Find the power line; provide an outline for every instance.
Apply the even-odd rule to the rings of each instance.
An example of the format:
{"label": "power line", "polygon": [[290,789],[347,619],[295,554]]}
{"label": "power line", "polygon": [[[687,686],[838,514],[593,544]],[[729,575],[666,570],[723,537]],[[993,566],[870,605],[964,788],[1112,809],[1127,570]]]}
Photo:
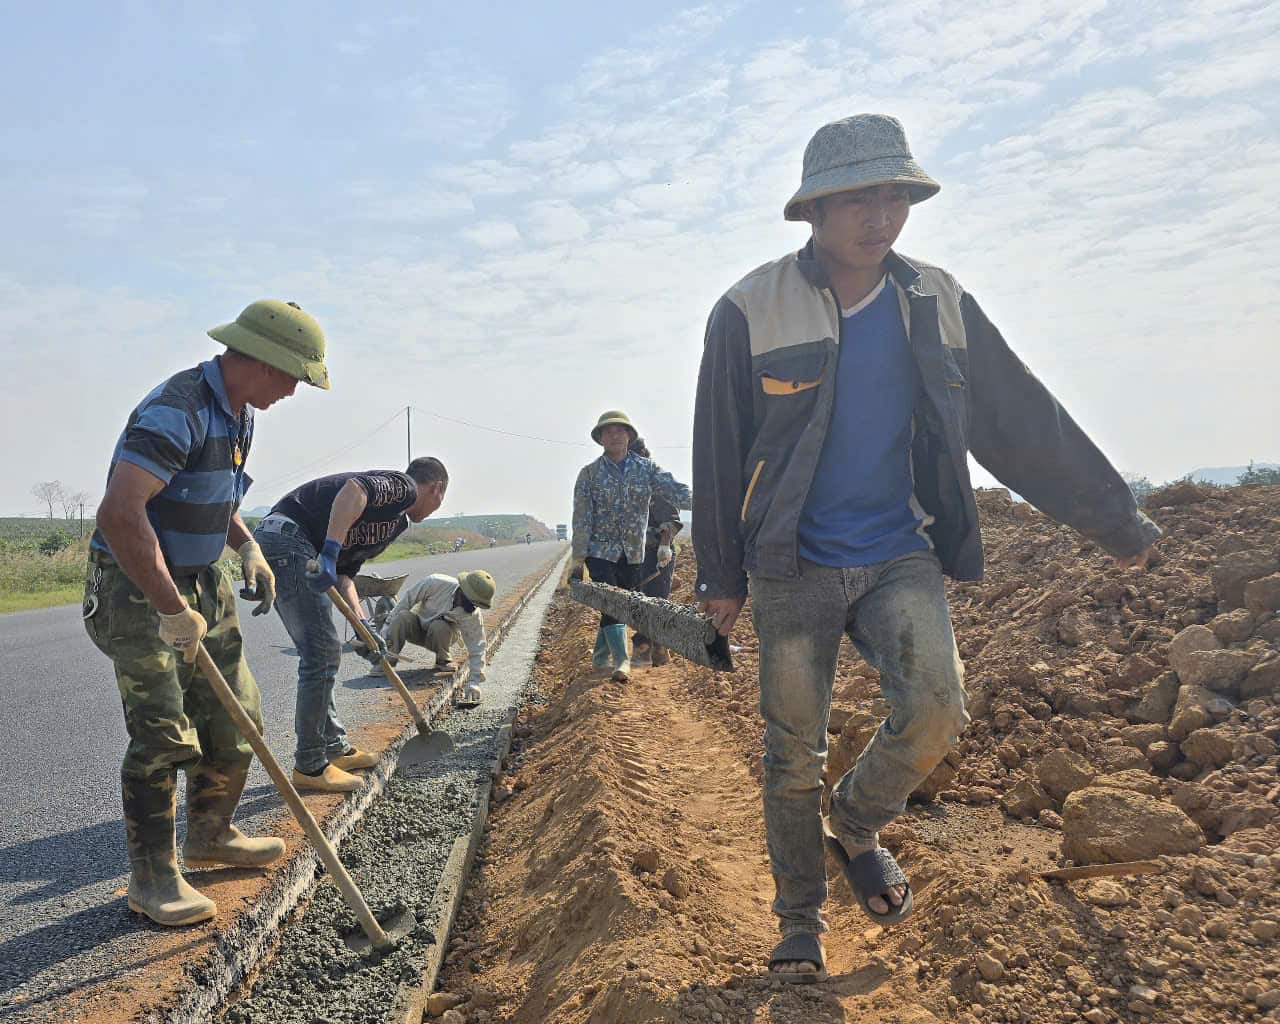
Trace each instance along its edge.
{"label": "power line", "polygon": [[404,410],[397,411],[364,436],[344,447],[329,454],[297,468],[285,475],[266,482],[254,482],[259,488],[272,487],[284,481],[290,480],[304,474],[312,468],[323,463],[328,462],[366,442],[397,419]]}

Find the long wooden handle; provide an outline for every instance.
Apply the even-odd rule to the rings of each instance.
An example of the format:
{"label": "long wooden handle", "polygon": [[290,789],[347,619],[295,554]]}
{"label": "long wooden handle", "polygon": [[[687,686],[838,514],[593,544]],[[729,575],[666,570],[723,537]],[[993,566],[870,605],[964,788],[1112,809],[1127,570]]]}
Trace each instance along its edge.
{"label": "long wooden handle", "polygon": [[214,662],[203,644],[199,642],[196,653],[196,660],[210,687],[262,763],[292,813],[304,830],[313,847],[340,890],[348,905],[355,914],[371,944],[378,949],[388,948],[394,944],[375,919],[359,889],[340,860],[336,851],[310,812]]}
{"label": "long wooden handle", "polygon": [[[383,672],[398,692],[410,713],[420,736],[428,736],[432,731],[431,727],[409,691],[387,658],[383,657],[380,663]],[[375,651],[379,649],[379,645],[360,618],[341,594],[335,587],[329,587],[328,596],[342,614],[348,620],[369,649]]]}

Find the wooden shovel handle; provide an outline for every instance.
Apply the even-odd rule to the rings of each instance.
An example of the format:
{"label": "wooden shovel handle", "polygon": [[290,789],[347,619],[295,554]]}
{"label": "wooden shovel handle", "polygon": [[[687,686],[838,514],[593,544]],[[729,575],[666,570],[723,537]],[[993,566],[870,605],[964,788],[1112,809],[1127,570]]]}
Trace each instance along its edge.
{"label": "wooden shovel handle", "polygon": [[[410,713],[418,732],[422,736],[428,736],[432,730],[410,692],[388,660],[385,656],[380,663],[381,670],[398,692]],[[379,645],[360,618],[341,594],[335,587],[330,587],[327,592],[332,602],[350,623],[369,649],[374,652],[379,649]]]}
{"label": "wooden shovel handle", "polygon": [[269,749],[257,727],[242,706],[202,643],[197,643],[196,662],[213,692],[263,765],[295,818],[302,827],[313,847],[357,918],[370,942],[375,948],[386,949],[394,944],[377,922],[357,886],[340,860],[336,851],[304,803],[281,766]]}

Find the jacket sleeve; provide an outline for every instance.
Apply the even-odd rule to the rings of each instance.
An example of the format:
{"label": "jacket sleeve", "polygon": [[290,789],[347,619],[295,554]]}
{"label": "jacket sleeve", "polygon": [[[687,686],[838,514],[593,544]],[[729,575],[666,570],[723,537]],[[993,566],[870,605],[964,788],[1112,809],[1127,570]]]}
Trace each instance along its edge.
{"label": "jacket sleeve", "polygon": [[690,490],[688,486],[675,480],[672,474],[654,463],[652,473],[651,495],[664,498],[679,509],[689,509],[692,503]]}
{"label": "jacket sleeve", "polygon": [[693,541],[698,567],[696,595],[699,600],[747,596],[747,579],[743,564],[744,548],[739,516],[745,489],[743,469],[753,436],[752,371],[748,325],[743,312],[726,296],[715,305],[708,322],[695,399],[693,443]]}
{"label": "jacket sleeve", "polygon": [[965,292],[961,303],[968,344],[971,427],[970,447],[975,458],[1000,481],[1055,520],[1073,527],[1118,557],[1134,556],[1145,550],[1162,532],[1137,506],[1131,492],[1114,467],[1054,397],[1011,350],[974,299]]}
{"label": "jacket sleeve", "polygon": [[574,502],[572,524],[572,537],[571,546],[573,559],[580,560],[585,558],[593,531],[593,508],[590,490],[589,465],[580,471],[574,489]]}

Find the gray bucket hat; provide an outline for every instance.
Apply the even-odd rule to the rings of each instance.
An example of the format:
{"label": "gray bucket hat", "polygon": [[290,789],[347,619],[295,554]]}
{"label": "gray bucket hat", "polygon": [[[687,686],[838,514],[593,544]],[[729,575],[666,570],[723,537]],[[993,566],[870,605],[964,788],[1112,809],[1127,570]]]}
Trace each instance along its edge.
{"label": "gray bucket hat", "polygon": [[822,126],[805,147],[801,186],[784,208],[784,219],[795,221],[803,220],[796,209],[801,203],[835,193],[882,184],[899,183],[909,186],[910,201],[914,204],[930,198],[940,190],[940,185],[926,174],[912,157],[901,122],[891,116],[876,114],[859,114]]}

